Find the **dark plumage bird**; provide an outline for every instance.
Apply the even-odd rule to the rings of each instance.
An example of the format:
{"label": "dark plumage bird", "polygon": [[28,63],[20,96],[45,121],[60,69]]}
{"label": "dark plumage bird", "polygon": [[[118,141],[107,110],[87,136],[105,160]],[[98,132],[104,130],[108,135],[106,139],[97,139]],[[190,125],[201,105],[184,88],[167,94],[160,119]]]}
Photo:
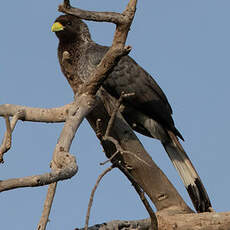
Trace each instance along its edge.
{"label": "dark plumage bird", "polygon": [[[134,93],[135,95],[124,100],[124,108],[123,115],[127,122],[137,131],[143,134],[160,140],[173,164],[179,173],[194,205],[195,209],[199,212],[209,211],[211,204],[207,193],[201,181],[199,176],[180,143],[178,137],[183,140],[182,136],[175,126],[172,117],[172,109],[164,93],[152,77],[129,56],[124,56],[113,69],[103,84],[104,89],[111,95],[118,99],[122,92],[129,93]],[[75,16],[67,15],[63,15],[58,17],[52,27],[52,31],[56,33],[57,37],[59,38],[58,55],[62,71],[72,86],[78,84],[79,80],[85,81],[90,75],[109,48],[99,45],[92,41],[87,25]],[[63,53],[67,50],[69,57],[67,65],[63,60]]]}

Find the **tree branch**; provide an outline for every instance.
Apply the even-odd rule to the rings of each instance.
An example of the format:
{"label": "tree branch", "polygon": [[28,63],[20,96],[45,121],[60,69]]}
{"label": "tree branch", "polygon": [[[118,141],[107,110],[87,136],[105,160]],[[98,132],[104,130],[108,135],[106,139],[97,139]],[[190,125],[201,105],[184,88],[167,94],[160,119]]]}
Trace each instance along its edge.
{"label": "tree branch", "polygon": [[[76,90],[75,101],[77,105],[76,111],[71,111],[66,122],[53,155],[53,162],[55,162],[56,152],[61,151],[68,151],[74,137],[76,131],[81,122],[89,113],[93,108],[96,104],[96,99],[95,95],[102,84],[111,70],[119,60],[121,56],[128,54],[131,49],[130,47],[124,47],[126,39],[135,11],[136,10],[132,11],[131,8],[135,6],[129,3],[128,7],[126,8],[125,13],[128,17],[127,23],[122,26],[122,35],[120,31],[121,29],[119,24],[117,27],[114,38],[112,47],[111,47],[102,59],[99,64],[88,79],[91,80],[78,85],[78,90]],[[64,51],[62,61],[64,62],[71,57],[70,56],[67,51]],[[46,218],[42,218],[46,221],[43,224],[38,226],[38,229],[42,230],[46,227],[48,216]],[[70,8],[69,0],[64,0],[64,7]],[[52,195],[54,195],[55,190],[52,190]],[[136,1],[130,0],[130,2],[136,3]],[[69,138],[66,138],[66,131],[67,133]],[[46,211],[47,215],[50,211]],[[69,124],[72,127],[68,127]],[[49,205],[49,209],[52,207]]]}
{"label": "tree branch", "polygon": [[[230,212],[224,212],[222,213],[207,213],[191,214],[187,214],[165,215],[166,214],[161,215],[160,212],[157,216],[159,226],[158,230],[166,230],[164,229],[171,230],[229,230],[230,222]],[[146,230],[150,228],[150,219],[141,219],[143,220],[125,221],[120,221],[118,220],[92,226],[87,229],[92,230],[105,230],[103,229],[112,230],[116,229],[125,230]],[[79,229],[82,230],[84,229]]]}
{"label": "tree branch", "polygon": [[90,200],[88,206],[86,217],[85,225],[84,230],[87,230],[88,228],[89,219],[90,215],[90,212],[92,205],[95,192],[102,178],[109,172],[113,169],[113,165],[110,166],[110,167],[103,171],[103,173],[99,175],[99,176],[93,189],[90,196]]}
{"label": "tree branch", "polygon": [[46,226],[48,222],[48,220],[52,205],[56,190],[57,184],[57,182],[50,184],[48,188],[46,199],[44,203],[44,205],[42,215],[39,223],[37,227],[37,230],[41,230],[46,229]]}
{"label": "tree branch", "polygon": [[36,108],[24,106],[9,104],[4,104],[0,105],[0,116],[4,117],[5,116],[14,116],[19,111],[24,111],[24,117],[17,118],[20,120],[24,121],[41,122],[51,123],[64,122],[66,118],[66,112],[72,104],[73,103],[60,107],[54,108]]}
{"label": "tree branch", "polygon": [[[86,115],[93,109],[96,104],[95,99],[92,95],[80,94],[76,103],[71,106],[68,111],[68,115],[66,121],[59,138],[58,142],[54,151],[51,166],[52,170],[58,170],[63,167],[63,160],[66,160],[64,153],[70,154],[68,153],[76,132],[81,123]],[[47,193],[46,199],[44,205],[44,207],[40,221],[37,228],[39,230],[45,230],[48,220],[49,215],[56,190],[57,182],[53,184],[50,184]]]}
{"label": "tree branch", "polygon": [[116,24],[122,24],[124,20],[124,16],[122,14],[113,12],[104,12],[88,11],[77,8],[71,7],[69,1],[65,1],[61,6],[60,4],[58,9],[60,12],[76,16],[82,19],[93,21],[104,22],[108,22]]}
{"label": "tree branch", "polygon": [[77,172],[77,168],[75,158],[74,156],[69,155],[68,156],[66,152],[66,160],[68,160],[69,164],[67,165],[61,170],[54,171],[40,175],[30,176],[22,178],[15,178],[2,181],[0,181],[0,192],[1,192],[18,188],[27,187],[33,187],[46,185],[60,180],[65,180],[70,178],[76,174]]}
{"label": "tree branch", "polygon": [[4,153],[5,153],[11,148],[12,138],[12,133],[16,125],[16,124],[19,119],[23,119],[25,116],[24,110],[19,110],[13,117],[11,121],[9,119],[9,115],[5,116],[6,124],[6,131],[3,139],[2,144],[0,147],[0,163],[4,163],[3,157]]}
{"label": "tree branch", "polygon": [[[193,212],[183,200],[177,191],[157,165],[153,162],[151,158],[135,135],[131,128],[126,122],[120,113],[118,112],[110,132],[110,136],[116,140],[121,147],[123,151],[122,157],[125,164],[130,170],[131,175],[144,191],[150,198],[158,210],[164,210],[165,212],[176,213],[189,213]],[[101,89],[99,95],[102,101],[99,102],[97,106],[87,117],[90,124],[97,134],[98,128],[98,119],[104,120],[101,123],[101,133],[98,137],[102,143],[106,156],[109,158],[117,151],[116,146],[110,142],[104,140],[103,134],[105,135],[111,115],[116,107],[116,101],[108,93]],[[135,154],[135,158],[131,153]]]}

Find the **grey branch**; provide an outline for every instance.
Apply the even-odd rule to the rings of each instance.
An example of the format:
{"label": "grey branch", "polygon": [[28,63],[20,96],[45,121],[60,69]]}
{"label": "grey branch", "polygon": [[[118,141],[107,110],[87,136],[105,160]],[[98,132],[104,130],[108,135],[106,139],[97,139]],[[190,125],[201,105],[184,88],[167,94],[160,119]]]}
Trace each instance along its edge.
{"label": "grey branch", "polygon": [[1,117],[8,116],[13,116],[19,111],[24,111],[24,117],[22,118],[18,118],[19,120],[37,122],[42,122],[51,123],[64,122],[66,118],[66,111],[68,110],[72,103],[70,104],[56,108],[37,108],[24,106],[9,104],[4,104],[0,105],[0,115]]}
{"label": "grey branch", "polygon": [[13,189],[25,187],[33,187],[46,185],[57,181],[62,180],[68,179],[75,175],[77,172],[77,167],[75,157],[66,153],[66,159],[62,162],[67,161],[69,165],[65,165],[62,170],[51,171],[50,173],[46,173],[41,175],[30,176],[22,178],[17,178],[9,179],[4,181],[0,181],[0,192],[1,192]]}
{"label": "grey branch", "polygon": [[0,147],[0,163],[2,163],[4,162],[3,157],[4,153],[5,153],[11,148],[12,138],[12,133],[15,127],[17,122],[19,119],[23,119],[25,117],[25,113],[24,110],[19,110],[14,115],[11,121],[9,119],[9,115],[5,116],[6,124],[6,131],[3,139],[2,144]]}
{"label": "grey branch", "polygon": [[46,228],[46,226],[49,220],[49,216],[51,209],[54,197],[56,192],[57,182],[50,184],[48,188],[46,199],[44,203],[44,205],[42,215],[39,223],[37,227],[37,230],[45,230]]}
{"label": "grey branch", "polygon": [[[223,213],[211,213],[189,214],[163,215],[159,214],[157,215],[159,226],[159,230],[203,230],[229,230],[230,222],[230,212]],[[87,229],[91,230],[114,230],[118,229],[123,230],[148,230],[150,227],[150,219],[141,219],[143,220],[125,221],[120,221],[118,220],[92,226]],[[79,229],[82,230],[84,229]]]}
{"label": "grey branch", "polygon": [[[96,99],[95,95],[108,75],[107,73],[114,67],[119,58],[128,53],[132,49],[129,47],[125,47],[125,43],[130,26],[135,12],[135,10],[131,10],[131,8],[136,6],[136,1],[130,0],[134,4],[129,4],[127,8],[124,12],[130,18],[126,22],[122,27],[118,26],[115,33],[114,37],[113,44],[103,58],[95,70],[89,78],[90,80],[82,84],[78,84],[78,90],[76,90],[77,94],[75,96],[76,108],[70,107],[68,119],[66,122],[61,134],[53,156],[53,162],[58,166],[55,161],[56,157],[56,152],[63,151],[68,151],[74,137],[76,131],[82,121],[84,117],[88,115],[96,105]],[[49,211],[43,210],[46,211],[47,215],[42,215],[43,221],[44,219],[44,224],[39,224],[38,229],[41,230],[45,229],[48,219],[48,215],[51,207],[52,201],[48,207]],[[67,62],[65,61],[71,57],[68,55],[67,51],[64,51],[62,61]],[[63,5],[67,8],[71,8],[70,7],[69,1],[65,0]],[[52,190],[53,196],[56,190]],[[66,138],[67,135],[70,138]]]}
{"label": "grey branch", "polygon": [[[129,46],[125,47],[125,43],[130,26],[136,10],[136,0],[130,0],[126,10],[121,14],[110,12],[90,12],[71,7],[68,0],[65,0],[63,5],[59,9],[60,11],[75,15],[83,19],[98,21],[105,21],[114,23],[118,25],[114,38],[112,46],[93,74],[93,77],[89,77],[92,81],[83,84],[78,92],[77,101],[71,104],[62,107],[49,109],[39,108],[33,108],[8,104],[4,105],[0,105],[0,116],[14,116],[21,109],[25,111],[24,117],[18,120],[38,122],[66,122],[61,134],[53,155],[52,165],[52,171],[46,174],[22,178],[0,181],[0,191],[4,191],[15,188],[32,186],[39,186],[52,183],[49,188],[40,224],[39,230],[45,229],[55,192],[56,186],[56,181],[67,179],[73,176],[77,173],[77,167],[75,157],[68,153],[71,144],[77,129],[86,115],[92,127],[96,130],[98,119],[103,119],[102,135],[97,135],[101,140],[107,156],[113,155],[114,147],[106,145],[102,137],[105,133],[111,113],[114,109],[114,100],[105,92],[100,89],[100,99],[96,100],[95,94],[105,79],[107,73],[115,65],[117,60],[123,55],[127,54],[131,49]],[[117,112],[110,134],[119,144],[124,151],[122,155],[125,163],[131,168],[130,172],[132,176],[151,199],[159,211],[157,216],[159,225],[159,230],[163,229],[172,230],[186,230],[191,229],[198,230],[214,230],[221,229],[225,230],[229,229],[230,223],[230,213],[221,213],[187,214],[192,212],[183,200],[176,190],[163,173],[155,164],[145,150],[119,112]],[[100,229],[149,229],[150,225],[150,220],[142,220],[140,221],[115,221],[105,224],[89,227],[93,230]],[[8,132],[8,140],[10,135],[9,123],[7,120]],[[137,158],[133,157],[131,153],[135,152]],[[140,157],[143,161],[136,160]]]}
{"label": "grey branch", "polygon": [[[57,144],[54,151],[51,166],[52,170],[58,170],[62,169],[63,165],[67,159],[68,153],[69,150],[77,130],[86,115],[94,108],[95,102],[95,98],[91,95],[81,94],[76,101],[76,103],[69,107],[68,111],[68,115],[64,126],[61,133]],[[37,228],[39,230],[45,230],[52,205],[56,189],[57,184],[56,180],[54,184],[50,184],[47,193],[46,199],[44,205],[44,207],[40,221]]]}
{"label": "grey branch", "polygon": [[113,12],[104,12],[88,11],[77,8],[72,7],[69,2],[69,0],[63,2],[63,4],[59,6],[58,10],[61,12],[68,14],[74,15],[82,19],[93,21],[104,22],[109,22],[117,24],[122,24],[127,21],[129,21],[129,12],[127,15],[127,11],[131,12],[132,11],[134,12],[130,13],[134,15],[134,14],[136,7],[136,2],[138,1],[130,1],[129,5],[127,7],[126,12],[125,10],[122,14]]}

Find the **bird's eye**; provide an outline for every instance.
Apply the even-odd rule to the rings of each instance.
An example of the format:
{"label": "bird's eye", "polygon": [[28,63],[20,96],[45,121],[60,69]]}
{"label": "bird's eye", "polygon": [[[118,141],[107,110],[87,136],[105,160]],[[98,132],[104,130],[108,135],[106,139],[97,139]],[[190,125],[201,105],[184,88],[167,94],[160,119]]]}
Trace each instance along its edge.
{"label": "bird's eye", "polygon": [[73,24],[71,23],[73,22],[69,21],[68,20],[67,25],[71,26]]}

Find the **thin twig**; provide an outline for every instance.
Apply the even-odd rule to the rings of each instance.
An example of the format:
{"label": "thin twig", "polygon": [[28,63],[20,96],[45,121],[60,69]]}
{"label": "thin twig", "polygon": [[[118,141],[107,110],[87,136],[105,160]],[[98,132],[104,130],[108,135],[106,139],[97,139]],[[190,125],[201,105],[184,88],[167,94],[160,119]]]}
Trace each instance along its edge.
{"label": "thin twig", "polygon": [[[120,144],[114,137],[110,136],[109,135],[111,131],[117,114],[124,98],[125,98],[136,95],[133,93],[124,94],[123,91],[113,111],[107,126],[106,130],[105,135],[102,139],[104,140],[102,141],[108,141],[112,142],[115,146],[117,150],[109,159],[102,163],[100,163],[101,165],[105,164],[109,161],[111,161],[114,157],[120,153],[121,155],[124,154],[128,154],[133,156],[140,161],[150,167],[150,165],[145,161],[136,155],[136,154],[129,151],[123,150]],[[97,121],[96,127],[98,135],[102,133],[101,126],[101,121],[99,118]]]}
{"label": "thin twig", "polygon": [[151,226],[152,230],[158,230],[158,223],[157,218],[155,213],[152,209],[148,201],[145,196],[144,192],[143,191],[140,187],[140,186],[136,184],[136,181],[133,185],[140,198],[144,205],[146,209],[150,216],[151,222]]}
{"label": "thin twig", "polygon": [[104,165],[109,162],[112,161],[115,156],[117,156],[117,154],[121,153],[118,151],[116,151],[109,159],[105,161],[100,163],[100,165]]}
{"label": "thin twig", "polygon": [[47,194],[43,209],[42,215],[40,221],[38,225],[37,230],[45,230],[46,228],[46,226],[49,220],[49,216],[52,205],[56,190],[57,182],[50,184],[48,188]]}
{"label": "thin twig", "polygon": [[[142,162],[146,164],[150,167],[149,165],[135,154],[129,151],[127,151],[123,150],[118,141],[114,138],[110,136],[109,135],[114,123],[115,119],[116,116],[122,103],[122,101],[125,97],[129,97],[134,95],[133,93],[131,94],[126,94],[122,93],[113,111],[107,127],[105,136],[103,138],[104,141],[111,141],[116,147],[117,151],[105,162],[103,164],[107,163],[108,161],[113,159],[117,154],[125,154],[123,153],[129,154],[135,157]],[[145,196],[143,191],[138,184],[131,174],[130,174],[128,169],[127,166],[123,166],[122,162],[118,162],[118,164],[113,164],[116,165],[120,165],[117,167],[120,167],[132,183],[135,189],[144,205],[150,216],[151,220],[151,229],[154,230],[158,230],[158,224],[156,216]],[[86,227],[85,230],[87,230]]]}
{"label": "thin twig", "polygon": [[113,111],[113,112],[110,119],[106,130],[105,137],[109,136],[111,130],[113,126],[116,115],[121,105],[124,98],[130,97],[135,95],[134,93],[124,94],[126,93],[122,92],[120,97],[119,100],[118,100],[114,110]]}
{"label": "thin twig", "polygon": [[114,138],[110,136],[105,136],[107,137],[103,137],[104,142],[105,141],[109,141],[112,142],[115,146],[117,150],[121,155],[126,154],[132,155],[134,157],[140,161],[145,164],[149,167],[151,167],[148,163],[139,157],[135,153],[125,150],[124,151],[118,141]]}
{"label": "thin twig", "polygon": [[134,178],[130,173],[128,169],[124,166],[121,164],[119,164],[119,167],[132,183],[132,184],[134,187],[140,198],[146,209],[149,214],[151,221],[151,230],[158,230],[158,223],[157,218],[155,213],[152,209],[149,203],[144,194],[144,192]]}
{"label": "thin twig", "polygon": [[[103,138],[104,141],[109,141],[113,143],[116,147],[117,151],[106,161],[99,164],[103,165],[112,160],[116,155],[120,153],[121,155],[125,153],[128,154],[132,155],[138,159],[139,160],[146,164],[148,164],[140,158],[135,154],[129,151],[126,151],[122,149],[118,141],[114,138],[110,136],[109,135],[111,131],[117,114],[122,103],[123,99],[128,97],[136,95],[134,93],[130,93],[126,94],[123,92],[122,92],[120,97],[116,104],[115,108],[113,111],[107,126],[105,135]],[[98,132],[100,132],[101,134],[100,125],[99,127],[100,121],[98,121],[97,126]]]}
{"label": "thin twig", "polygon": [[89,202],[86,216],[85,226],[84,230],[87,230],[88,228],[90,213],[92,205],[95,192],[101,180],[108,172],[112,170],[114,166],[112,164],[110,167],[105,170],[102,174],[100,174],[93,189],[91,193]]}

